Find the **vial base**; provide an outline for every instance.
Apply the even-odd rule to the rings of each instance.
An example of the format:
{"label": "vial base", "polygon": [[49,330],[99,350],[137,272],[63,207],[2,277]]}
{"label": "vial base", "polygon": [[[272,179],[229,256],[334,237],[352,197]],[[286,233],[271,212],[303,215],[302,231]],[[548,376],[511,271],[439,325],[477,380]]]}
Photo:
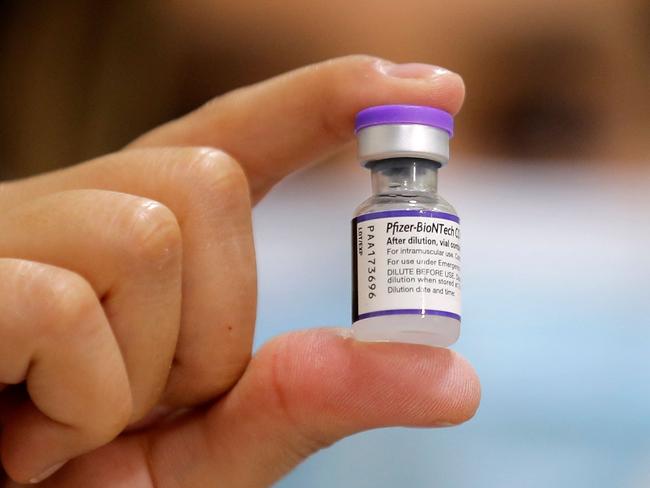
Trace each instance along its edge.
{"label": "vial base", "polygon": [[368,318],[357,321],[352,326],[354,338],[361,341],[374,342],[393,342],[417,344],[439,347],[446,347],[456,342],[460,334],[460,321],[449,317],[430,315],[408,315],[388,315]]}

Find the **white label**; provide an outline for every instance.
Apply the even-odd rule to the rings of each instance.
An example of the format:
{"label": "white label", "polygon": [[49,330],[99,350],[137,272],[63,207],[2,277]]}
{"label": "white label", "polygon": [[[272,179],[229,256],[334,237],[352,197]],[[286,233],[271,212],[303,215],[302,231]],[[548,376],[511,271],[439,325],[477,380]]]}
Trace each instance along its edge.
{"label": "white label", "polygon": [[446,213],[423,210],[396,210],[371,213],[353,219],[353,254],[356,265],[356,276],[353,300],[353,322],[374,316],[399,314],[440,315],[460,319],[461,310],[460,277],[460,227],[458,217]]}

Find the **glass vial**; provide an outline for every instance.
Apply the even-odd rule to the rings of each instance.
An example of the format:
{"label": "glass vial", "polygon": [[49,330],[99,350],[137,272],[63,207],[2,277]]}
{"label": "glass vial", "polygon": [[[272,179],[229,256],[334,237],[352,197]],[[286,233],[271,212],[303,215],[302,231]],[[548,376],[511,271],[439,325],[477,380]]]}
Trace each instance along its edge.
{"label": "glass vial", "polygon": [[362,164],[371,171],[373,194],[356,209],[352,223],[352,252],[353,282],[352,305],[353,334],[358,340],[402,342],[444,347],[453,344],[459,337],[461,316],[460,273],[460,221],[454,208],[437,193],[438,170],[447,164],[449,157],[449,140],[453,133],[453,118],[447,112],[429,107],[405,105],[384,105],[367,108],[357,114],[355,131],[357,135],[358,153]]}

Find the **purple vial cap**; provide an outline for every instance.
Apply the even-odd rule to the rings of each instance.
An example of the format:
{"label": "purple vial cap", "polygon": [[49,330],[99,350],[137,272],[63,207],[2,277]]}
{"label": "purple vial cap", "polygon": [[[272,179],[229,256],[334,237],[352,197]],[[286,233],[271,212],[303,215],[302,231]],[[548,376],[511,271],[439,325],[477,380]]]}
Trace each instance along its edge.
{"label": "purple vial cap", "polygon": [[381,105],[379,106],[374,106],[364,109],[357,113],[355,124],[355,133],[364,128],[377,125],[404,124],[413,124],[424,125],[444,130],[452,137],[453,135],[453,119],[452,115],[445,111],[427,106],[411,105]]}

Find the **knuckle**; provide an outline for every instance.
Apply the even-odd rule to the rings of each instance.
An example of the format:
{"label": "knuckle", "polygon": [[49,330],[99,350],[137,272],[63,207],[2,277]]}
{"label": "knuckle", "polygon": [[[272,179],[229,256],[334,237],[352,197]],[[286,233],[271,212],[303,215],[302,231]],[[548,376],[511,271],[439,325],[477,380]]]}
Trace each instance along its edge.
{"label": "knuckle", "polygon": [[78,333],[85,326],[92,322],[87,320],[90,315],[95,312],[99,304],[93,288],[83,277],[69,270],[31,261],[11,260],[2,274],[2,279],[11,286],[15,313],[20,314],[23,320],[17,322],[30,324],[30,330],[38,337],[58,336],[68,333]]}
{"label": "knuckle", "polygon": [[155,201],[142,198],[137,200],[130,208],[127,220],[128,229],[122,242],[125,252],[138,263],[161,265],[172,260],[180,254],[182,243],[180,226],[173,212],[163,205]]}
{"label": "knuckle", "polygon": [[84,332],[84,328],[90,328],[95,322],[87,319],[98,311],[99,304],[98,299],[91,285],[81,276],[71,271],[49,267],[44,273],[38,273],[29,284],[31,296],[38,296],[45,317],[50,317],[55,320],[41,320],[35,323],[36,327],[41,327],[44,335],[73,333],[78,335]]}
{"label": "knuckle", "polygon": [[242,167],[233,157],[222,151],[211,148],[192,148],[191,164],[185,165],[185,182],[193,191],[188,193],[213,206],[220,203],[226,206],[239,205],[243,202],[248,202],[250,191],[247,177]]}

